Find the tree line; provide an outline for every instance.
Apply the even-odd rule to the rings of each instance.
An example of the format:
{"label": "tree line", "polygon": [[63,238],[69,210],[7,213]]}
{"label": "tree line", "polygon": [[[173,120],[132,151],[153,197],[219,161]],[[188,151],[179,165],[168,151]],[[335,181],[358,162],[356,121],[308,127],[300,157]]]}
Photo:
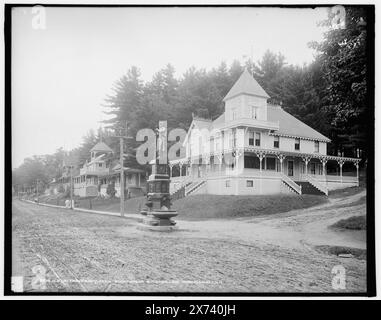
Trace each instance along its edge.
{"label": "tree line", "polygon": [[[192,120],[192,114],[214,120],[224,111],[223,99],[245,68],[251,71],[254,77],[270,96],[269,102],[279,104],[288,112],[331,139],[328,152],[335,155],[356,156],[359,148],[364,159],[367,154],[367,138],[372,127],[368,123],[372,109],[367,91],[367,19],[367,11],[359,7],[346,7],[346,29],[328,29],[322,42],[313,42],[308,45],[315,51],[314,61],[302,66],[288,64],[285,57],[280,53],[275,53],[268,50],[259,61],[248,60],[243,63],[237,60],[228,65],[224,62],[209,70],[191,67],[178,79],[175,75],[175,68],[170,63],[153,75],[151,81],[143,82],[138,66],[131,66],[123,76],[114,83],[111,94],[106,97],[103,108],[109,119],[104,121],[104,128],[97,132],[91,131],[84,137],[81,146],[70,151],[70,155],[75,157],[77,166],[81,166],[89,156],[89,151],[100,137],[117,152],[114,156],[118,157],[118,141],[112,135],[112,131],[128,123],[128,135],[134,137],[139,129],[146,128],[156,129],[159,120],[168,120],[168,129],[181,128],[187,130]],[[60,176],[63,170],[62,163],[66,153],[60,148],[54,155],[38,156],[26,159],[20,167],[13,171],[13,185],[32,185],[38,179],[46,183]],[[134,154],[140,142],[130,139],[126,147],[126,153],[130,155],[126,160],[125,166],[138,166]],[[331,14],[327,20],[320,22],[324,26],[329,26],[332,18]]]}

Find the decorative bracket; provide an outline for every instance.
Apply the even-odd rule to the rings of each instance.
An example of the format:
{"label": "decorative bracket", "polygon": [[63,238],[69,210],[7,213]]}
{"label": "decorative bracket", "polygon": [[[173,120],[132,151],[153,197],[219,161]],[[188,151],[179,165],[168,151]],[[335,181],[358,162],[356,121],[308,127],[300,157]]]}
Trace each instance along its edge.
{"label": "decorative bracket", "polygon": [[287,157],[283,154],[278,153],[277,156],[278,160],[279,158],[280,163],[284,162],[282,161]]}
{"label": "decorative bracket", "polygon": [[310,162],[311,158],[311,156],[303,156],[302,158],[306,165],[307,164]]}
{"label": "decorative bracket", "polygon": [[327,163],[328,161],[328,159],[324,157],[323,157],[319,158],[319,159],[321,162],[324,167]]}
{"label": "decorative bracket", "polygon": [[255,152],[260,161],[262,161],[266,154],[265,152],[261,151],[257,151]]}
{"label": "decorative bracket", "polygon": [[343,159],[338,159],[337,161],[340,167],[342,167],[345,162],[345,160]]}

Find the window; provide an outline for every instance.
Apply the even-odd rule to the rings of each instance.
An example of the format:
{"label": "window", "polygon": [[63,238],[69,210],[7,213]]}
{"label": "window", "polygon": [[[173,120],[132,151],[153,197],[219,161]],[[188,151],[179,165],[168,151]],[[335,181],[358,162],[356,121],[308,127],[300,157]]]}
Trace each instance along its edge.
{"label": "window", "polygon": [[226,180],[225,183],[226,187],[230,187],[231,185],[231,181],[230,180]]}
{"label": "window", "polygon": [[317,153],[319,152],[319,141],[315,141],[314,144],[314,152]]}
{"label": "window", "polygon": [[211,137],[210,140],[210,151],[213,152],[214,152],[214,137]]}
{"label": "window", "polygon": [[279,136],[274,136],[274,148],[279,148]]}
{"label": "window", "polygon": [[254,146],[254,132],[249,132],[249,144],[250,146]]}
{"label": "window", "polygon": [[316,173],[316,164],[315,163],[311,163],[310,166],[311,174],[315,175]]}
{"label": "window", "polygon": [[258,107],[256,107],[252,106],[252,118],[254,119],[258,119]]}
{"label": "window", "polygon": [[101,169],[103,164],[101,162],[100,164],[99,162],[99,166]]}
{"label": "window", "polygon": [[246,186],[249,187],[253,187],[253,180],[247,180],[246,182]]}
{"label": "window", "polygon": [[297,138],[295,140],[295,150],[300,150],[300,140],[301,139]]}
{"label": "window", "polygon": [[244,159],[244,167],[246,168],[259,169],[260,167],[260,161],[258,157],[254,156],[245,156]]}
{"label": "window", "polygon": [[275,170],[276,168],[276,159],[271,157],[265,158],[266,160],[266,169],[269,170]]}
{"label": "window", "polygon": [[255,133],[255,146],[260,146],[260,133]]}

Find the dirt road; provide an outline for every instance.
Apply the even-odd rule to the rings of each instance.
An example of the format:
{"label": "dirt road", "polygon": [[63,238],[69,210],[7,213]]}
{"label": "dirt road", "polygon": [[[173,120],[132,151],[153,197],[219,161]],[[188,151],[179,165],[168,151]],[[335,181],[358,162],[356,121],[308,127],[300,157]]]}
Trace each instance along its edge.
{"label": "dirt road", "polygon": [[[366,262],[353,258],[341,258],[315,251],[314,244],[349,245],[360,248],[366,247],[363,236],[344,235],[328,230],[326,226],[352,213],[364,214],[365,205],[349,206],[365,194],[359,194],[354,196],[335,199],[325,205],[298,212],[294,211],[284,214],[247,219],[208,221],[179,221],[180,230],[172,233],[155,233],[137,230],[137,222],[133,220],[45,207],[18,201],[13,203],[13,276],[24,276],[24,291],[105,292],[364,292],[366,288]],[[332,288],[332,267],[342,265],[346,271],[346,289],[336,290]],[[36,279],[42,276],[46,280],[41,287]]]}

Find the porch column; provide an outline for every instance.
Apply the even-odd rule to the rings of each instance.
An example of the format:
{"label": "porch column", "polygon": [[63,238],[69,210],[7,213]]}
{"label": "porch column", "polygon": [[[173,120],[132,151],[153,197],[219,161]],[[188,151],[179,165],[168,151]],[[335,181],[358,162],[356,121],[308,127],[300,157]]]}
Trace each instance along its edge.
{"label": "porch column", "polygon": [[260,161],[260,194],[262,194],[262,161],[265,156],[265,153],[263,152],[257,152],[256,154],[258,157]]}
{"label": "porch column", "polygon": [[341,184],[343,183],[342,170],[343,165],[345,162],[345,160],[341,159],[337,160],[337,161],[340,167],[340,178]]}
{"label": "porch column", "polygon": [[355,162],[357,177],[357,184],[359,187],[359,161],[357,161]]}
{"label": "porch column", "polygon": [[141,185],[141,173],[138,173],[138,187],[142,186]]}
{"label": "porch column", "polygon": [[320,160],[322,164],[323,174],[325,178],[326,186],[328,185],[326,171],[326,165],[328,160],[326,159],[328,158],[320,158]]}
{"label": "porch column", "polygon": [[280,162],[280,164],[281,170],[280,170],[283,175],[283,161],[285,158],[286,157],[282,154],[278,154],[277,156]]}
{"label": "porch column", "polygon": [[169,176],[171,179],[172,175],[172,172],[173,164],[169,163],[169,172],[170,170],[169,174],[170,172]]}
{"label": "porch column", "polygon": [[244,155],[244,151],[242,149],[238,149],[235,153],[236,161],[236,173],[238,174],[243,172],[244,170],[244,162],[240,167],[239,163],[240,165],[239,161],[242,155]]}
{"label": "porch column", "polygon": [[305,156],[307,157],[304,157],[302,158],[305,163],[305,175],[308,175],[308,164],[311,158],[312,157]]}
{"label": "porch column", "polygon": [[180,170],[179,176],[182,177],[182,170],[183,164],[181,161],[179,164],[179,172]]}
{"label": "porch column", "polygon": [[256,154],[258,157],[260,161],[260,172],[262,172],[262,161],[265,157],[265,153],[263,152],[257,152]]}

